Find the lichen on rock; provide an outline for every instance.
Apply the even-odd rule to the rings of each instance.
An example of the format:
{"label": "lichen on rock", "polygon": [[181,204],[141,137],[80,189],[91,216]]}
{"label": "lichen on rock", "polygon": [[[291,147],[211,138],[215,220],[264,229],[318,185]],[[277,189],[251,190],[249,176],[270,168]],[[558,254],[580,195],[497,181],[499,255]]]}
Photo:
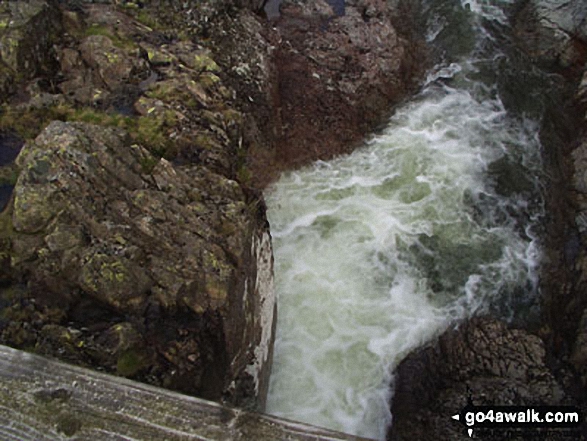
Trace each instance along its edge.
{"label": "lichen on rock", "polygon": [[[52,47],[59,37],[62,30],[59,12],[50,1],[40,0],[3,2],[0,6],[0,67],[1,77],[5,76],[18,81],[31,79],[40,74],[55,73],[55,55]],[[13,88],[5,83],[5,87],[0,88],[0,92],[6,93]]]}
{"label": "lichen on rock", "polygon": [[[264,239],[264,253],[258,253],[254,245],[261,237],[270,238],[262,197],[235,180],[242,161],[242,117],[232,101],[235,95],[222,81],[222,70],[211,51],[179,28],[171,28],[163,21],[152,27],[146,25],[150,11],[107,3],[50,2],[36,1],[3,3],[0,13],[0,36],[6,44],[0,68],[11,87],[0,89],[2,101],[20,87],[23,100],[5,104],[1,129],[20,133],[29,140],[14,164],[15,188],[8,208],[0,215],[1,301],[0,340],[4,343],[207,398],[263,409],[270,370],[275,300],[272,285],[272,260],[270,239]],[[199,14],[220,6],[207,4],[196,6]],[[38,25],[40,20],[55,19],[54,27]],[[42,55],[35,51],[46,43],[52,46]],[[22,32],[35,24],[40,27],[27,36]],[[38,33],[37,46],[28,45]],[[29,82],[33,75],[46,76]],[[260,359],[257,346],[264,347]]]}
{"label": "lichen on rock", "polygon": [[[112,314],[101,326],[112,328],[125,316],[142,329],[142,338],[153,345],[141,359],[155,360],[135,370],[128,366],[138,348],[128,348],[124,361],[118,361],[116,371],[155,376],[160,383],[188,392],[220,399],[232,381],[254,358],[254,348],[272,326],[255,306],[243,305],[244,286],[254,286],[257,259],[249,244],[265,229],[264,220],[249,210],[246,196],[237,183],[198,166],[177,168],[161,158],[148,175],[140,164],[150,153],[138,146],[131,146],[131,139],[123,130],[78,123],[53,122],[21,152],[18,162],[23,171],[17,181],[12,222],[14,229],[12,240],[14,269],[32,292],[45,293],[35,297],[40,304],[53,295],[59,297],[67,290],[62,309],[69,312],[85,301]],[[99,341],[105,338],[102,331],[87,331],[86,341]],[[211,380],[207,365],[211,358],[221,377]],[[79,358],[90,357],[91,344],[79,345]],[[92,320],[85,311],[75,320],[87,328]],[[178,345],[198,348],[187,354],[171,349]],[[248,338],[238,345],[235,339],[247,329]],[[162,357],[177,369],[162,369]],[[169,332],[158,334],[162,323]],[[263,301],[275,304],[271,294]],[[26,257],[18,254],[18,250],[26,250]],[[28,239],[35,234],[34,246]],[[247,398],[255,403],[259,396]],[[266,356],[260,364],[270,363]],[[200,373],[191,372],[199,365]]]}
{"label": "lichen on rock", "polygon": [[0,7],[0,97],[4,106],[0,115],[0,128],[28,139],[13,169],[18,176],[10,203],[0,218],[0,295],[5,314],[0,322],[1,342],[203,397],[261,409],[267,392],[276,316],[271,239],[260,190],[284,168],[347,151],[417,84],[422,67],[414,61],[424,46],[395,29],[390,8],[382,1],[347,2],[346,14],[335,13],[326,2],[286,2],[283,20],[276,25],[262,18],[263,0],[238,0],[108,2],[35,0],[4,2]]}

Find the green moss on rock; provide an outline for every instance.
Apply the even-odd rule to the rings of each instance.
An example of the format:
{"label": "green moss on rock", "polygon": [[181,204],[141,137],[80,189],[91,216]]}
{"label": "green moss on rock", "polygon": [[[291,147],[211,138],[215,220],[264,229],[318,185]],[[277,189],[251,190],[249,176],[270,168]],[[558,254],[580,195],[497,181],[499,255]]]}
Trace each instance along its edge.
{"label": "green moss on rock", "polygon": [[122,376],[129,377],[135,375],[144,368],[148,366],[148,361],[144,355],[144,354],[138,351],[131,349],[120,354],[117,361],[116,369],[116,373]]}
{"label": "green moss on rock", "polygon": [[145,272],[133,262],[122,257],[112,256],[98,252],[89,251],[84,257],[82,269],[79,279],[79,283],[84,290],[101,301],[119,310],[131,311],[142,306],[145,300],[144,294],[150,288],[151,282]]}
{"label": "green moss on rock", "polygon": [[112,43],[116,47],[127,51],[136,49],[138,47],[136,43],[129,39],[125,39],[108,27],[101,25],[97,24],[93,24],[85,29],[84,34],[86,37],[93,36],[102,36],[108,38]]}

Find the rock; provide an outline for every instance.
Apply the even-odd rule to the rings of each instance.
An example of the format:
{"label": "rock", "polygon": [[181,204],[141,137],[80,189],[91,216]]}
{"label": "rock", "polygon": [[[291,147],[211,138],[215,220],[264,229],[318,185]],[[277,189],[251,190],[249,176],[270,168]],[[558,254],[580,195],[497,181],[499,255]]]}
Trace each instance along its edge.
{"label": "rock", "polygon": [[[264,0],[140,1],[11,1],[0,7],[2,17],[30,14],[28,21],[12,20],[0,37],[22,42],[17,51],[2,53],[0,88],[11,89],[15,76],[24,79],[2,116],[3,129],[17,132],[28,141],[14,168],[17,178],[13,197],[0,218],[0,342],[191,394],[262,410],[268,385],[275,323],[271,241],[262,195],[251,187],[262,187],[283,169],[349,150],[416,84],[422,47],[394,29],[391,12],[382,0],[349,1],[344,11],[325,2],[289,2],[276,29],[259,15]],[[39,44],[23,37],[23,29],[36,38]],[[43,21],[57,18],[54,26]]]}
{"label": "rock", "polygon": [[256,14],[261,14],[266,0],[190,0],[179,2],[172,0],[145,0],[141,3],[152,11],[154,16],[169,29],[181,29],[188,34],[208,37],[214,30],[214,26],[226,16],[230,16],[241,10]]}
{"label": "rock", "polygon": [[[262,407],[269,373],[275,302],[272,285],[272,265],[271,246],[263,209],[251,207],[251,201],[237,183],[199,166],[177,168],[162,158],[148,174],[144,165],[154,159],[146,150],[130,143],[130,138],[122,131],[87,124],[53,122],[20,153],[17,162],[22,171],[16,184],[12,224],[13,270],[35,295],[35,305],[48,305],[54,297],[60,299],[60,308],[71,313],[67,321],[81,324],[79,343],[111,340],[110,333],[129,319],[140,336],[125,339],[150,343],[147,348],[125,344],[125,360],[107,361],[105,368],[116,366],[116,372],[156,377],[155,382],[174,389],[215,399],[226,398],[237,404]],[[83,343],[69,357],[101,361],[95,345]],[[57,325],[46,319],[42,326]]]}
{"label": "rock", "polygon": [[271,105],[279,110],[274,129],[273,151],[259,150],[258,154],[253,156],[253,171],[256,185],[263,186],[276,176],[267,176],[267,169],[277,171],[302,165],[317,159],[326,159],[351,150],[361,139],[390,113],[392,106],[413,90],[425,68],[424,46],[419,44],[416,38],[409,40],[399,34],[393,24],[393,14],[384,1],[346,2],[344,11],[335,10],[327,1],[292,1],[281,2],[281,14],[276,24],[278,34],[277,45],[271,55],[275,64],[276,89],[269,92]]}
{"label": "rock", "polygon": [[21,81],[31,79],[38,75],[54,73],[56,65],[53,47],[59,37],[62,29],[60,12],[52,1],[36,0],[29,1],[17,1],[3,2],[0,7],[0,93],[5,94],[11,89],[7,86],[8,79]]}
{"label": "rock", "polygon": [[138,44],[133,41],[133,37],[145,32],[138,23],[132,20],[129,16],[106,5],[93,5],[85,10],[86,16],[83,24],[79,14],[70,12],[64,15],[70,18],[68,26],[71,33],[79,34],[83,36],[80,40],[58,49],[61,78],[58,89],[75,105],[90,106],[128,114],[138,93],[139,85],[153,74],[147,59],[141,55],[141,50]]}
{"label": "rock", "polygon": [[547,0],[533,0],[528,2],[516,18],[516,32],[519,42],[531,55],[535,60],[541,64],[552,67],[557,66],[564,68],[582,66],[586,60],[587,38],[587,4],[581,0],[567,0],[563,1]]}
{"label": "rock", "polygon": [[583,387],[587,387],[587,309],[583,311],[583,314],[577,330],[577,337],[575,341],[570,360],[577,372],[579,373]]}
{"label": "rock", "polygon": [[587,3],[576,0],[557,1],[553,0],[540,0],[536,2],[536,12],[540,20],[545,27],[550,27],[555,35],[559,31],[565,32],[568,36],[575,36],[583,40],[587,40]]}
{"label": "rock", "polygon": [[108,89],[114,90],[123,83],[129,82],[135,70],[143,69],[148,70],[147,66],[135,66],[123,50],[115,47],[111,39],[103,35],[90,35],[81,42],[80,47],[81,58],[91,69],[95,70],[100,79],[102,80]]}
{"label": "rock", "polygon": [[[566,258],[570,254],[566,251],[571,250],[570,257],[565,259],[569,267],[567,271],[571,274],[566,284],[557,284],[557,289],[553,289],[545,299],[545,306],[549,323],[553,330],[554,349],[565,368],[571,371],[578,377],[578,381],[567,380],[567,383],[581,383],[583,389],[578,388],[575,384],[571,384],[572,392],[579,396],[583,396],[587,387],[587,372],[585,366],[587,359],[587,296],[585,292],[587,281],[587,256],[583,245],[587,239],[587,139],[586,132],[583,127],[572,151],[569,158],[572,162],[572,170],[571,191],[567,198],[572,199],[573,209],[568,213],[569,221],[573,228],[574,236],[568,239],[564,248]],[[587,68],[577,89],[576,100],[582,106],[583,126],[585,126],[585,110],[587,106],[584,100],[585,94],[584,85],[587,72]]]}
{"label": "rock", "polygon": [[587,109],[587,64],[586,64],[583,69],[583,74],[580,82],[578,87],[577,96],[579,102],[583,107]]}
{"label": "rock", "polygon": [[514,29],[518,44],[542,69],[563,75],[557,80],[563,85],[559,90],[557,100],[551,102],[543,119],[540,134],[547,173],[551,176],[553,184],[546,193],[547,211],[544,262],[541,272],[541,305],[546,346],[552,369],[568,397],[572,397],[576,403],[584,403],[585,391],[585,370],[583,364],[585,353],[585,311],[587,307],[586,285],[587,279],[587,257],[583,245],[587,239],[587,141],[585,137],[585,112],[587,105],[585,98],[585,76],[587,68],[587,4],[580,0],[555,1],[551,0],[530,0],[517,12]]}
{"label": "rock", "polygon": [[459,440],[469,439],[463,426],[449,418],[467,405],[469,397],[475,405],[554,405],[563,403],[564,393],[546,365],[544,344],[540,338],[522,330],[510,329],[503,323],[494,319],[474,318],[442,334],[437,341],[413,352],[401,362],[395,372],[394,393],[391,406],[393,423],[387,439],[393,440],[407,439],[430,440],[444,439]]}

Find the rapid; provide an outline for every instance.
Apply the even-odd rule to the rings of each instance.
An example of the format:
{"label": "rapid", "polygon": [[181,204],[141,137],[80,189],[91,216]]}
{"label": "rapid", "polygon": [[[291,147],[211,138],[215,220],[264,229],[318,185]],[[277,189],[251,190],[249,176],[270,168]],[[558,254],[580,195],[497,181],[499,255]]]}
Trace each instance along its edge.
{"label": "rapid", "polygon": [[423,6],[429,44],[437,48],[438,64],[431,69],[420,93],[395,110],[385,129],[366,140],[363,146],[351,154],[285,174],[266,193],[275,257],[275,274],[278,297],[278,318],[274,360],[267,411],[279,416],[366,437],[383,440],[392,418],[389,408],[393,369],[407,353],[442,332],[447,326],[470,315],[490,311],[508,320],[526,319],[536,313],[538,274],[541,252],[537,233],[543,212],[541,148],[538,136],[538,119],[532,112],[507,110],[500,90],[504,80],[497,71],[510,64],[499,35],[509,32],[508,10],[513,0],[429,0]]}

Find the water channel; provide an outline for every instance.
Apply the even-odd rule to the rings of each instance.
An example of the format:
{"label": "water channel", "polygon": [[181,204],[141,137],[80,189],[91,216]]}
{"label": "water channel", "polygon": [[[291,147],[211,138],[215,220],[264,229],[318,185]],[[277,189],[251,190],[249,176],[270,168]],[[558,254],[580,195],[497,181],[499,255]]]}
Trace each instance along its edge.
{"label": "water channel", "polygon": [[542,169],[538,136],[539,113],[531,98],[534,89],[524,90],[525,103],[512,110],[503,103],[512,100],[512,61],[507,50],[508,10],[513,0],[431,0],[424,3],[428,42],[438,50],[438,63],[430,72],[421,93],[393,113],[385,130],[372,136],[355,153],[284,174],[266,194],[274,243],[279,312],[274,363],[267,411],[276,415],[371,438],[383,439],[392,418],[389,409],[393,369],[409,351],[424,343],[456,321],[489,310],[508,320],[528,319],[536,312],[537,270],[541,255],[537,231],[543,211],[540,186]]}

